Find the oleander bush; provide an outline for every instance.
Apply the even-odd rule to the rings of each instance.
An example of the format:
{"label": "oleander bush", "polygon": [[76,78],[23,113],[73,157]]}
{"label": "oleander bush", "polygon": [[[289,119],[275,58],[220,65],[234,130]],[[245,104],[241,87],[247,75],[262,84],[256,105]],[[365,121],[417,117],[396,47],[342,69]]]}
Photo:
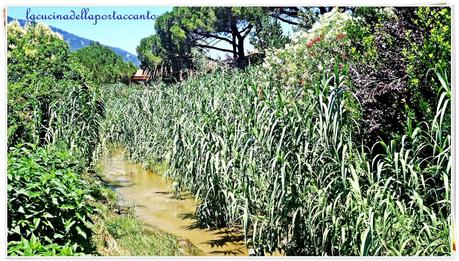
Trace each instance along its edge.
{"label": "oleander bush", "polygon": [[350,14],[341,12],[334,8],[332,11],[323,15],[320,20],[313,25],[311,29],[306,32],[301,30],[295,33],[292,37],[291,43],[287,44],[284,48],[274,49],[266,55],[260,75],[260,81],[263,80],[267,86],[272,82],[278,82],[286,88],[294,86],[309,84],[318,77],[324,68],[331,68],[336,65],[343,66],[348,58],[348,50],[350,46],[350,41],[346,34],[346,26],[352,22],[352,18]]}

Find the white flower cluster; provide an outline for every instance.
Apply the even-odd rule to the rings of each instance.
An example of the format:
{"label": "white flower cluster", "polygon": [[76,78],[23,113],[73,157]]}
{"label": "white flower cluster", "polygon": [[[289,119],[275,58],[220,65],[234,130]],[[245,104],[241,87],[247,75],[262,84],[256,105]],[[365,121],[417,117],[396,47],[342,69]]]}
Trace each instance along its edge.
{"label": "white flower cluster", "polygon": [[308,38],[308,34],[305,31],[301,30],[299,31],[298,31],[293,34],[292,33],[291,40],[293,44],[297,43],[302,39],[306,39]]}
{"label": "white flower cluster", "polygon": [[341,12],[336,8],[331,11],[321,16],[319,20],[307,32],[303,31],[299,31],[293,34],[291,39],[291,43],[286,45],[283,49],[270,50],[265,57],[261,78],[274,78],[278,79],[288,87],[311,79],[313,74],[336,62],[334,56],[341,51],[342,46],[346,45],[348,40],[345,35],[346,27],[352,19],[351,15],[345,12]]}
{"label": "white flower cluster", "polygon": [[320,20],[313,25],[309,32],[310,35],[318,36],[322,36],[324,40],[331,40],[336,38],[337,36],[345,31],[345,27],[347,23],[351,18],[350,14],[346,12],[341,12],[335,7],[333,10],[321,16]]}
{"label": "white flower cluster", "polygon": [[383,17],[394,19],[398,17],[397,16],[394,11],[394,8],[392,7],[386,7],[378,9],[377,10],[378,16]]}
{"label": "white flower cluster", "polygon": [[311,40],[318,36],[323,36],[324,39],[329,39],[336,36],[340,33],[344,32],[344,28],[347,24],[348,21],[352,19],[349,13],[345,12],[340,12],[337,7],[326,13],[321,16],[319,20],[313,24],[312,28],[306,32],[302,30],[294,33],[291,37],[292,43],[297,43],[303,40]]}
{"label": "white flower cluster", "polygon": [[21,27],[18,21],[15,20],[7,24],[8,31],[8,35],[25,35],[28,29],[29,30],[33,30],[35,36],[42,36],[42,35],[54,37],[58,38],[62,40],[63,40],[63,36],[62,35],[51,30],[49,26],[45,24],[40,22],[35,25],[28,24],[27,23],[25,27]]}

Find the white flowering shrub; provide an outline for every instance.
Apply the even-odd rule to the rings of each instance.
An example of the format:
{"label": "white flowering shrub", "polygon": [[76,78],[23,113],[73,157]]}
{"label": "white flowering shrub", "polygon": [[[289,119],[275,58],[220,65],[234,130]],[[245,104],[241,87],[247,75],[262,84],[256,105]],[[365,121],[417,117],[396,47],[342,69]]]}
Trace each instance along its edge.
{"label": "white flowering shrub", "polygon": [[7,52],[8,62],[8,80],[14,82],[21,80],[25,77],[42,77],[61,78],[66,70],[66,61],[70,50],[68,45],[63,39],[61,35],[52,31],[47,25],[39,23],[35,25],[28,24],[23,28],[15,21],[8,24],[7,28],[8,38],[7,36],[8,46]]}
{"label": "white flowering shrub", "polygon": [[308,83],[321,71],[325,68],[332,68],[336,65],[342,66],[342,62],[347,58],[347,51],[350,45],[350,41],[347,37],[345,28],[351,21],[351,16],[345,12],[341,12],[336,8],[329,12],[323,15],[319,19],[308,32],[300,31],[296,33],[292,36],[292,43],[285,46],[285,48],[273,50],[267,53],[261,72],[261,79],[267,83],[273,81],[289,88],[296,86],[303,86]]}

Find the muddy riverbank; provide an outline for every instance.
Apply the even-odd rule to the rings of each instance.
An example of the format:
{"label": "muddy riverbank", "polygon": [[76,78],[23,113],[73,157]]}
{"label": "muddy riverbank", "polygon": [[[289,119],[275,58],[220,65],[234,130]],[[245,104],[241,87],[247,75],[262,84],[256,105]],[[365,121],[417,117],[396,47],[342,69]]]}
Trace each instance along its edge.
{"label": "muddy riverbank", "polygon": [[171,188],[172,182],[154,172],[147,170],[140,164],[131,163],[125,160],[122,153],[111,153],[113,154],[102,158],[100,162],[103,177],[108,184],[118,193],[121,199],[135,205],[136,214],[142,222],[155,227],[189,241],[198,248],[202,250],[205,255],[247,255],[247,249],[245,246],[242,232],[235,229],[226,229],[212,230],[200,228],[196,225],[196,221],[193,216],[196,208],[196,201],[189,196],[175,197]]}

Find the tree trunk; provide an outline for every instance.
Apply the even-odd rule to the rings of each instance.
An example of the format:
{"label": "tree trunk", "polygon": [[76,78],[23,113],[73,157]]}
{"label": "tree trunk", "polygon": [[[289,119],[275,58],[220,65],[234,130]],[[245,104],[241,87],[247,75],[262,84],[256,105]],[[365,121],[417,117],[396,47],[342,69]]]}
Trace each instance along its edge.
{"label": "tree trunk", "polygon": [[242,36],[238,35],[237,53],[239,59],[243,59],[245,58],[244,45],[244,38]]}
{"label": "tree trunk", "polygon": [[232,19],[231,30],[232,38],[233,58],[236,59],[238,58],[238,49],[237,51],[238,42],[237,42],[239,34],[235,19],[234,20],[234,16]]}
{"label": "tree trunk", "polygon": [[233,32],[232,34],[233,44],[232,43],[233,53],[233,58],[236,59],[237,57],[236,44],[237,46],[236,41],[236,36]]}
{"label": "tree trunk", "polygon": [[233,51],[233,58],[236,59],[237,57],[237,39],[236,34],[233,33],[232,35],[233,39],[232,47]]}

